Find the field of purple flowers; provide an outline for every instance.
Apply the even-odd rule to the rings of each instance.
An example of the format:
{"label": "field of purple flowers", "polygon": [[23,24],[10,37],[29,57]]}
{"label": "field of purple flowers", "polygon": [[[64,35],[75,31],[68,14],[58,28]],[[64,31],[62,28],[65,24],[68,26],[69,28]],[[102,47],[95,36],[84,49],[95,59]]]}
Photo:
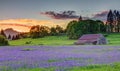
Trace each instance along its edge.
{"label": "field of purple flowers", "polygon": [[65,68],[66,67],[81,66],[85,66],[95,64],[106,64],[116,62],[120,62],[120,46],[108,46],[102,45],[104,46],[98,45],[94,45],[96,46],[90,45],[87,45],[83,46],[1,46],[0,49],[0,71],[4,68],[9,68],[15,69],[28,67],[26,68],[36,68],[41,67],[39,68],[50,67],[61,67]]}

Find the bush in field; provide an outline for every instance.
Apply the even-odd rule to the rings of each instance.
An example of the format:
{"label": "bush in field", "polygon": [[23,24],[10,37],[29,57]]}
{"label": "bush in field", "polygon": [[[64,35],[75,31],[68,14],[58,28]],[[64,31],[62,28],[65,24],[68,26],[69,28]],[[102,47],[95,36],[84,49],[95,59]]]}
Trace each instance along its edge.
{"label": "bush in field", "polygon": [[8,43],[8,41],[4,36],[0,35],[0,46],[10,45]]}

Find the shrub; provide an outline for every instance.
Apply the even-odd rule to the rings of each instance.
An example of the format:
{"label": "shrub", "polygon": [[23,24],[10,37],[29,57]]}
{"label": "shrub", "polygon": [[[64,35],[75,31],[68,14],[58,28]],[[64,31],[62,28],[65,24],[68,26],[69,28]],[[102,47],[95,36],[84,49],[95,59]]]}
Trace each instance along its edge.
{"label": "shrub", "polygon": [[0,35],[0,46],[2,46],[9,45],[8,41],[4,36]]}

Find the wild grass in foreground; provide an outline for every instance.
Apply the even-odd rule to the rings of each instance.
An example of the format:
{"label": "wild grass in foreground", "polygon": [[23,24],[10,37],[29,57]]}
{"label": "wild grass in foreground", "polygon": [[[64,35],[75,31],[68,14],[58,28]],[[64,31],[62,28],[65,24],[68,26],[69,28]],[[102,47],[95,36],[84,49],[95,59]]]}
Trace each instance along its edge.
{"label": "wild grass in foreground", "polygon": [[3,68],[2,71],[120,71],[120,63],[114,63],[114,64],[100,65],[96,65],[82,66],[83,67],[78,66],[74,67],[76,66],[67,68],[61,67],[56,67],[42,68],[27,68],[27,66],[24,68],[19,68],[14,70],[10,68],[9,69]]}

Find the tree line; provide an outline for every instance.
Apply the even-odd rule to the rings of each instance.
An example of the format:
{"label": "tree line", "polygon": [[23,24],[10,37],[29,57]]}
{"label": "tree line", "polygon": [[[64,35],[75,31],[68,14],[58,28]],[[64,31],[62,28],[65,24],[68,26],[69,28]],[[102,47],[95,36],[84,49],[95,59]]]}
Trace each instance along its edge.
{"label": "tree line", "polygon": [[107,32],[110,32],[108,33],[113,32],[120,32],[120,12],[116,10],[112,11],[113,10],[110,10],[107,16],[107,23],[106,21],[107,27]]}
{"label": "tree line", "polygon": [[48,28],[50,27],[37,25],[36,26],[32,26],[29,33],[29,37],[34,38],[41,38],[47,36],[57,36],[62,34],[66,32],[65,31],[61,26],[57,25],[54,27]]}
{"label": "tree line", "polygon": [[87,19],[89,20],[84,20],[76,21],[74,20],[69,23],[68,22],[67,31],[67,35],[69,38],[70,39],[77,39],[84,34],[91,34],[103,32],[106,32],[106,26],[102,21],[98,20],[94,21],[94,20]]}

